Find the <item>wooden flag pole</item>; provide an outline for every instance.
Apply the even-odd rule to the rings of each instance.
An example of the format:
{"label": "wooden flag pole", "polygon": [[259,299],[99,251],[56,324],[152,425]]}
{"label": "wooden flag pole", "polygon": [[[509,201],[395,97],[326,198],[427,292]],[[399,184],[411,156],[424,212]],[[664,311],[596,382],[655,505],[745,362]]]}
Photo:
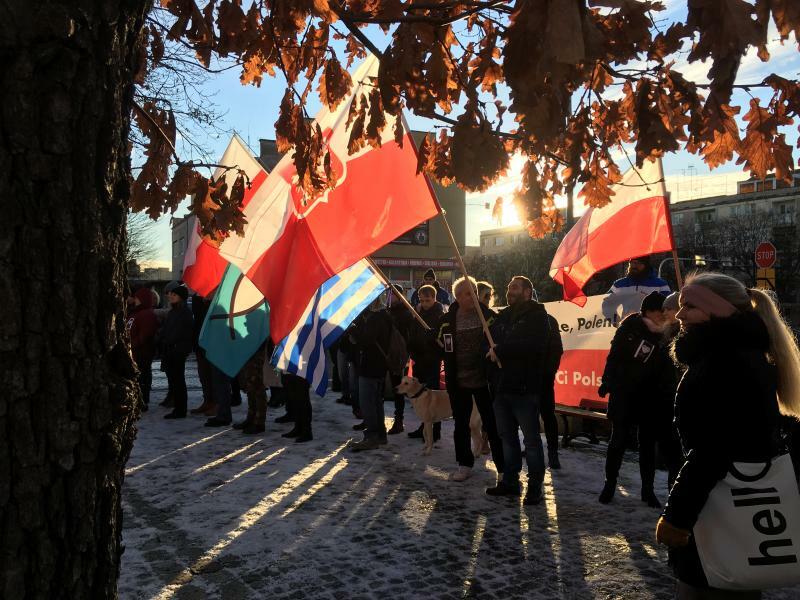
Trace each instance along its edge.
{"label": "wooden flag pole", "polygon": [[[396,292],[392,295],[399,297],[401,300],[411,312],[419,323],[422,325],[425,330],[431,330],[430,326],[426,323],[407,299],[404,294],[396,294]],[[394,288],[386,276],[370,257],[366,257],[365,259],[373,270],[374,270],[383,281],[386,286],[394,292]]]}
{"label": "wooden flag pole", "polygon": [[[669,195],[667,194],[665,198],[665,204],[667,225],[671,242],[672,250],[671,250],[676,278],[676,284],[679,291],[683,286],[683,279],[680,267],[680,261],[678,257],[673,231]],[[665,180],[663,170],[663,166],[660,156],[658,159],[658,170],[660,181],[666,191]]]}
{"label": "wooden flag pole", "polygon": [[[481,322],[483,330],[491,349],[496,346],[483,313],[480,302],[475,289],[472,285],[468,285],[472,299]],[[446,211],[441,206],[439,214],[441,218],[449,237],[462,273],[465,279],[469,277],[464,263],[453,234],[445,215]],[[501,366],[498,359],[497,365]]]}

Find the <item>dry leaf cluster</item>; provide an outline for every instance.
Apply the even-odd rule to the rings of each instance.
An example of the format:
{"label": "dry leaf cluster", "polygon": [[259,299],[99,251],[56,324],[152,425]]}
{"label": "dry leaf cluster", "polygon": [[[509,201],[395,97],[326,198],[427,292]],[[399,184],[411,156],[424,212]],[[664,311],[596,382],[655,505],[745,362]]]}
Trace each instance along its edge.
{"label": "dry leaf cluster", "polygon": [[[241,84],[261,85],[265,77],[282,73],[288,83],[275,127],[280,151],[292,151],[305,197],[315,197],[336,182],[323,131],[310,126],[304,104],[315,89],[321,102],[334,109],[347,97],[353,85],[347,69],[370,50],[380,56],[380,73],[369,96],[356,97],[349,107],[350,151],[379,144],[386,117],[407,110],[444,124],[438,135],[426,137],[419,150],[419,168],[443,184],[454,182],[469,191],[485,190],[507,171],[512,153],[526,156],[522,186],[513,200],[528,219],[530,235],[542,235],[562,226],[553,198],[575,186],[586,204],[599,207],[611,201],[612,188],[628,165],[615,163],[621,149],[633,148],[635,164],[683,149],[698,155],[712,168],[734,159],[759,178],[774,170],[781,179],[790,177],[794,162],[785,132],[800,112],[799,83],[774,74],[759,82],[738,83],[737,72],[748,48],[757,48],[760,59],[769,61],[767,30],[772,21],[782,41],[795,44],[800,36],[800,3],[796,0],[688,0],[686,21],[666,23],[658,18],[664,4],[654,0],[360,0],[257,0],[244,7],[239,0],[160,0],[174,18],[166,37],[188,44],[206,66],[214,55],[234,58],[242,64]],[[175,206],[182,194],[191,194],[206,232],[240,230],[243,223],[236,213],[244,183],[240,179],[231,191],[200,176],[191,165],[180,165],[172,174],[174,127],[171,116],[144,105],[135,117],[150,140],[146,164],[135,184],[135,208],[157,214]],[[765,106],[754,96],[747,107],[732,106],[733,88],[760,86],[773,92]],[[708,64],[708,85],[688,80],[674,65],[680,59]],[[143,49],[154,63],[164,47],[160,32],[151,27],[143,33]],[[375,45],[377,27],[389,44],[383,51]],[[741,132],[736,119],[740,112],[747,127]],[[399,119],[395,139],[402,140],[402,125]]]}

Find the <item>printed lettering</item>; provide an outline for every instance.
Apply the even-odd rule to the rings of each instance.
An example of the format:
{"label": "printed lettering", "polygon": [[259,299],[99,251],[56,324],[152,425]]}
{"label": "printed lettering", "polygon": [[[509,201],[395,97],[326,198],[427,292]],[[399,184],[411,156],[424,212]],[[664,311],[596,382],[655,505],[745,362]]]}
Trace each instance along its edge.
{"label": "printed lettering", "polygon": [[771,555],[770,550],[774,548],[791,547],[793,544],[791,539],[780,539],[778,540],[770,540],[762,542],[759,546],[759,551],[762,556],[748,558],[748,563],[753,566],[770,566],[795,563],[799,562],[796,554],[781,555],[775,556]]}
{"label": "printed lettering", "polygon": [[[782,513],[776,510],[763,510],[756,513],[753,517],[753,524],[756,530],[765,535],[780,535],[786,528],[786,520]],[[777,525],[773,520],[773,515],[778,522]]]}

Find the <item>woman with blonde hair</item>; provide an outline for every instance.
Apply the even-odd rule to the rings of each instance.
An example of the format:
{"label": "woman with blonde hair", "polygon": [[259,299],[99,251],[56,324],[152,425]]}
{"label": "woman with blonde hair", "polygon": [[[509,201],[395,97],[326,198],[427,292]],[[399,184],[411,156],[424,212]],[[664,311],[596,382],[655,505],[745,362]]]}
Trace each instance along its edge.
{"label": "woman with blonde hair", "polygon": [[677,317],[681,323],[681,332],[673,344],[673,357],[687,369],[678,387],[675,404],[675,420],[686,455],[686,460],[670,493],[667,505],[656,529],[656,539],[670,547],[670,562],[678,579],[677,599],[760,598],[760,592],[730,592],[709,587],[691,532],[711,491],[726,475],[732,462],[766,462],[778,454],[778,432],[781,413],[797,418],[800,414],[800,353],[794,336],[780,314],[772,295],[757,289],[749,289],[736,279],[720,273],[707,272],[690,276],[680,293]]}

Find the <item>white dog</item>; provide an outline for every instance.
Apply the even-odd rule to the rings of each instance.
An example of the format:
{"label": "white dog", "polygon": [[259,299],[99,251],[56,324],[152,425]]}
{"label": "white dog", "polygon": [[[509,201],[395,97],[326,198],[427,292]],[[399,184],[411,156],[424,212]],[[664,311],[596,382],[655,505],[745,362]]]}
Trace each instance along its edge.
{"label": "white dog", "polygon": [[[444,391],[429,389],[413,377],[404,376],[396,389],[397,393],[404,394],[410,400],[415,412],[423,423],[424,455],[430,455],[433,445],[433,423],[452,417],[452,411],[448,393]],[[473,455],[477,457],[481,454],[486,443],[482,431],[482,421],[474,400],[469,424],[471,433]]]}

